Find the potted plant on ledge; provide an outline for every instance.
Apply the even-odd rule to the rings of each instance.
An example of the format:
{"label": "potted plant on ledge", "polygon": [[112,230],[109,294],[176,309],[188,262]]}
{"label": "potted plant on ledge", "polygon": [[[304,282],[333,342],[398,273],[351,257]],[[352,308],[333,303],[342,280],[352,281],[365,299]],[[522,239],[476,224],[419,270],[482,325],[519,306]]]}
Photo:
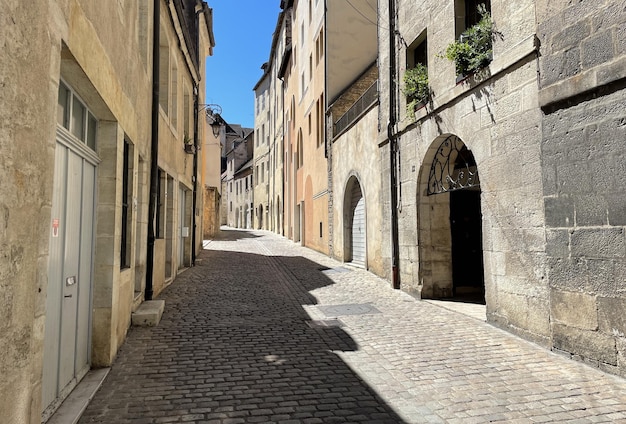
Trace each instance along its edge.
{"label": "potted plant on ledge", "polygon": [[484,4],[480,4],[477,9],[481,18],[479,22],[464,31],[459,38],[448,46],[444,56],[455,63],[458,82],[477,72],[479,70],[487,66],[492,61],[492,48],[495,32],[493,22],[490,14],[486,9]]}
{"label": "potted plant on ledge", "polygon": [[403,92],[407,97],[407,115],[414,116],[416,110],[424,106],[430,97],[430,90],[428,82],[428,69],[424,64],[418,63],[415,67],[406,70],[403,79]]}
{"label": "potted plant on ledge", "polygon": [[186,153],[191,154],[195,153],[196,150],[192,140],[186,132],[184,135],[184,149]]}

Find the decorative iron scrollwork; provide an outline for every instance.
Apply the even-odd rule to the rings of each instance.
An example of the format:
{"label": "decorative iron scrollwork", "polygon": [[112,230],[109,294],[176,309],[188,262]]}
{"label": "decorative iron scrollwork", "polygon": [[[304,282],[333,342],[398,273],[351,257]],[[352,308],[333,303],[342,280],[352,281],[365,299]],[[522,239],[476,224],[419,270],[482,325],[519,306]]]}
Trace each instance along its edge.
{"label": "decorative iron scrollwork", "polygon": [[446,138],[439,147],[434,158],[430,171],[428,182],[427,195],[439,194],[474,187],[480,187],[480,183],[475,161],[473,156],[462,141],[457,137],[453,135]]}

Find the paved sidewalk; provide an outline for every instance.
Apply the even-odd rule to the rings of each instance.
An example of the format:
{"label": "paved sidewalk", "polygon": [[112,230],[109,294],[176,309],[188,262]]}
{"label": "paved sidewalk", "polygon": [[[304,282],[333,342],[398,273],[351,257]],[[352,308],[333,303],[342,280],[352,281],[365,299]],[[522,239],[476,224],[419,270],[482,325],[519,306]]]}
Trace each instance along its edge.
{"label": "paved sidewalk", "polygon": [[186,271],[159,297],[167,302],[160,326],[149,328],[132,328],[105,382],[82,417],[79,423],[344,423],[531,423],[540,422],[563,423],[626,422],[626,381],[549,352],[498,329],[476,318],[443,307],[438,303],[418,301],[364,270],[355,269],[267,232],[227,230],[206,245],[196,267]]}

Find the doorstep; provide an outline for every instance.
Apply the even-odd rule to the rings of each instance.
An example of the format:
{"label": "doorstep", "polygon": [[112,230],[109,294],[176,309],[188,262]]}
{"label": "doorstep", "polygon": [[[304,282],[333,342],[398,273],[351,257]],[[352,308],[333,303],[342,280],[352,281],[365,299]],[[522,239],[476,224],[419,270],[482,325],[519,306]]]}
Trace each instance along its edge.
{"label": "doorstep", "polygon": [[76,424],[106,377],[111,369],[109,368],[98,369],[90,370],[57,410],[45,424]]}

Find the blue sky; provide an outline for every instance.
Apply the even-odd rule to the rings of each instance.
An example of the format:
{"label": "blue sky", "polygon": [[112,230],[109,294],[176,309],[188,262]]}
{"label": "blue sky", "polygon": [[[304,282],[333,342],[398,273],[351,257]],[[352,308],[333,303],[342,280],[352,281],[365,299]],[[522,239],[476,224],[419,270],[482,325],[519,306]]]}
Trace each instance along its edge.
{"label": "blue sky", "polygon": [[215,40],[216,45],[211,56],[206,59],[206,103],[220,104],[223,111],[222,116],[227,122],[252,128],[254,124],[254,95],[253,88],[262,75],[261,65],[269,59],[272,38],[280,8],[280,0],[207,0],[209,7],[213,9],[213,20]]}

